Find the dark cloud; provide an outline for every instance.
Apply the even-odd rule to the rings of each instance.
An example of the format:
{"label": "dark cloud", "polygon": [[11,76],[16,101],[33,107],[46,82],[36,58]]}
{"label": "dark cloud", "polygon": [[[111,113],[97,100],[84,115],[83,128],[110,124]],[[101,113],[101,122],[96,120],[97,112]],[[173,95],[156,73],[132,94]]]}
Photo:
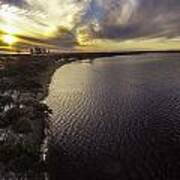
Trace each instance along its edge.
{"label": "dark cloud", "polygon": [[24,5],[25,1],[24,3],[24,0],[1,0],[1,2],[8,4],[17,5],[15,6],[20,6]]}
{"label": "dark cloud", "polygon": [[[105,0],[101,5],[99,0],[91,1],[89,8],[84,17],[86,19],[82,19],[83,23],[85,22],[95,36],[99,36],[100,38],[117,39],[125,39],[138,38],[136,37],[143,38],[162,37],[173,38],[180,35],[180,1],[178,0],[125,0]],[[99,24],[99,29],[100,30],[96,31],[91,27],[94,22]]]}
{"label": "dark cloud", "polygon": [[60,26],[57,30],[56,35],[55,37],[50,39],[49,41],[48,39],[49,43],[52,43],[58,46],[71,47],[76,46],[77,44],[76,36],[71,31],[64,27]]}
{"label": "dark cloud", "polygon": [[[30,13],[23,16],[29,20],[26,22],[31,22],[37,27],[41,27],[41,32],[45,29],[51,29],[51,25],[55,30],[54,35],[47,38],[47,39],[42,36],[42,39],[34,39],[30,37],[25,37],[21,36],[21,38],[30,41],[53,44],[59,46],[72,48],[78,45],[79,41],[87,41],[90,39],[108,39],[116,41],[140,38],[148,39],[161,37],[172,38],[180,37],[180,0],[67,0],[69,1],[61,0],[0,0],[0,2],[14,5],[23,10],[25,9]],[[38,18],[40,14],[47,16],[47,18]],[[36,34],[37,30],[30,29]],[[4,20],[0,19],[0,23]],[[31,15],[39,13],[38,15]]]}

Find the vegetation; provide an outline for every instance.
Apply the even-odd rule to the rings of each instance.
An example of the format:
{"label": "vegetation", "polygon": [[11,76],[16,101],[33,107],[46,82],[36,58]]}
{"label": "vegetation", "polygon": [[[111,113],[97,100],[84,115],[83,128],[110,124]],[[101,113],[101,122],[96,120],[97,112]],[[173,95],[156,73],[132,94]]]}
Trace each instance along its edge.
{"label": "vegetation", "polygon": [[35,169],[42,164],[42,160],[41,156],[42,154],[41,149],[43,142],[47,135],[48,130],[49,118],[52,112],[47,105],[40,101],[47,95],[49,81],[55,69],[55,62],[45,57],[41,60],[36,57],[17,57],[15,58],[7,57],[4,59],[0,59],[1,64],[0,75],[0,178],[2,173],[9,171],[14,172],[23,172]]}

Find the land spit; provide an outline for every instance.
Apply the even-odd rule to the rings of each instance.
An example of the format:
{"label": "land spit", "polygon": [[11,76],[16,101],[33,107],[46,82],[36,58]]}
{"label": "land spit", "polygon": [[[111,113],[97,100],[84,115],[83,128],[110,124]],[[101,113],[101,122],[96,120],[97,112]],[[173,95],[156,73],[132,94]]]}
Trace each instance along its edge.
{"label": "land spit", "polygon": [[[44,141],[48,135],[49,131],[49,121],[52,111],[43,101],[43,100],[48,94],[49,85],[51,81],[51,78],[57,68],[65,64],[76,60],[77,59],[89,59],[90,61],[98,57],[122,55],[131,55],[133,54],[105,53],[95,53],[70,54],[56,54],[32,56],[28,55],[0,55],[0,178],[7,176],[16,176],[15,174],[38,171],[36,172],[45,172],[44,160],[42,154],[42,146]],[[141,54],[142,52],[136,53],[134,54]]]}
{"label": "land spit", "polygon": [[16,175],[14,174],[19,174],[36,171],[44,171],[44,160],[42,154],[42,146],[44,141],[48,134],[48,121],[52,112],[42,100],[48,95],[48,87],[54,72],[57,68],[70,61],[64,60],[52,59],[52,57],[27,56],[1,55],[0,58],[0,125],[0,179],[12,177],[15,179]]}
{"label": "land spit", "polygon": [[92,59],[98,57],[109,56],[113,56],[118,54],[87,53],[69,54],[60,54],[38,55],[33,56],[26,54],[21,55],[15,54],[4,54],[0,55],[0,178],[12,178],[16,180],[17,174],[21,174],[34,173],[34,171],[41,172],[45,172],[44,160],[44,156],[42,147],[45,140],[48,136],[49,130],[49,118],[53,111],[42,101],[48,94],[48,90],[51,78],[56,69],[65,64],[76,60],[77,59]]}

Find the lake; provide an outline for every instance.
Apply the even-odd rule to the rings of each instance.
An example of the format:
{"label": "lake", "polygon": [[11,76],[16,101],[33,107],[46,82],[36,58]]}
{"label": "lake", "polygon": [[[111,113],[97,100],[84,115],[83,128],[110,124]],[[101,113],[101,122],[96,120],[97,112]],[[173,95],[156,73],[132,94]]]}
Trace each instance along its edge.
{"label": "lake", "polygon": [[49,165],[50,179],[94,180],[151,180],[173,180],[180,179],[180,54],[145,54],[147,55],[125,56],[121,56],[110,58],[103,58],[92,60],[77,61],[60,67],[55,73],[49,88],[49,95],[46,100],[48,104],[53,111],[50,127],[51,131],[51,140],[49,144],[49,152],[48,157]]}

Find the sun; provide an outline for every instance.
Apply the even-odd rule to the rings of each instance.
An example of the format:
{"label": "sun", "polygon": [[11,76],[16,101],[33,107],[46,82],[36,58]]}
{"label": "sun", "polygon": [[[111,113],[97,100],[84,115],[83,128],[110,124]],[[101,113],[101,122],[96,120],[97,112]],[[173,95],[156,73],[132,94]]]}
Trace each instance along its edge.
{"label": "sun", "polygon": [[2,38],[3,42],[9,45],[13,45],[17,40],[17,38],[15,36],[11,35],[4,35]]}

